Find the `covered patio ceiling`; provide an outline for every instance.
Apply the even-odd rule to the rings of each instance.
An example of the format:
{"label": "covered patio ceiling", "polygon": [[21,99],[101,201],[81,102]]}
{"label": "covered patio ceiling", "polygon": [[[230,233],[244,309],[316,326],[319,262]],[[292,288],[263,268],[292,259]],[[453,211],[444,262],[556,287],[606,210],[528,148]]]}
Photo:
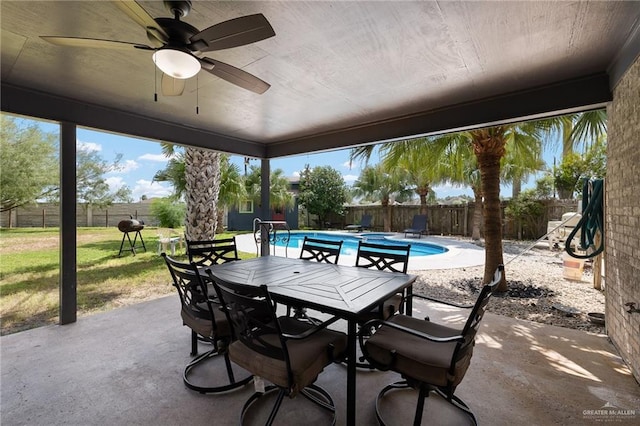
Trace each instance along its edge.
{"label": "covered patio ceiling", "polygon": [[[206,54],[210,57],[234,65],[270,83],[272,87],[261,96],[203,72],[188,80],[183,96],[155,98],[156,72],[149,50],[111,50],[53,46],[39,38],[45,35],[109,39],[149,44],[144,30],[111,1],[1,1],[1,67],[3,111],[76,124],[135,136],[209,148],[264,159],[473,127],[601,107],[611,99],[611,90],[624,71],[640,52],[640,3],[636,1],[605,2],[595,1],[476,2],[454,1],[376,2],[246,1],[193,1],[192,11],[184,20],[201,30],[224,20],[262,12],[274,28],[276,36],[253,44]],[[153,17],[171,16],[160,1],[137,2]]]}

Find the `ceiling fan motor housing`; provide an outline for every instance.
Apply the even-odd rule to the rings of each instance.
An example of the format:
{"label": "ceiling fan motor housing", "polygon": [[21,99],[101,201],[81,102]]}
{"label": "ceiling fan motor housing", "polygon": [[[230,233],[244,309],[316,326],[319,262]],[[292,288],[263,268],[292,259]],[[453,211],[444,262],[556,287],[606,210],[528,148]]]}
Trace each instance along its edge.
{"label": "ceiling fan motor housing", "polygon": [[190,44],[190,38],[194,35],[199,33],[198,29],[188,23],[171,18],[164,18],[155,18],[155,20],[167,34],[170,37],[166,45],[178,47],[184,47]]}
{"label": "ceiling fan motor housing", "polygon": [[183,17],[187,16],[191,9],[191,1],[187,0],[183,1],[164,1],[165,7],[174,15],[175,19],[183,18]]}

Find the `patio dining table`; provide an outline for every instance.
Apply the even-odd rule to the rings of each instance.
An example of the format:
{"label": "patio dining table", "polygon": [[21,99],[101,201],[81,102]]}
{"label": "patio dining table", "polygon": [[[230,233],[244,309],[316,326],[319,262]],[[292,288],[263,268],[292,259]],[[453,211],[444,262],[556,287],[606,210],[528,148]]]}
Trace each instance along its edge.
{"label": "patio dining table", "polygon": [[[240,284],[257,286],[266,285],[274,301],[289,306],[303,306],[345,319],[347,323],[348,346],[347,351],[347,384],[346,425],[356,425],[356,359],[357,319],[394,294],[406,290],[410,293],[413,282],[418,278],[413,275],[324,263],[274,256],[265,256],[236,262],[231,262],[214,266],[211,270],[215,277]],[[407,312],[411,312],[410,296],[408,300]]]}

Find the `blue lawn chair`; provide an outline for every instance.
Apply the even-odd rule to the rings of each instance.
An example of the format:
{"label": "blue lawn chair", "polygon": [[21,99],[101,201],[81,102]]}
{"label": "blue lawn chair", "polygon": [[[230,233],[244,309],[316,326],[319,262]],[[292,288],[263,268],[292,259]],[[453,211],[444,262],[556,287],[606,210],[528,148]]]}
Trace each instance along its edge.
{"label": "blue lawn chair", "polygon": [[428,234],[428,224],[427,215],[414,215],[411,227],[404,230],[405,235],[405,239],[408,234],[415,235],[417,234],[420,239],[423,232],[425,235]]}
{"label": "blue lawn chair", "polygon": [[354,231],[358,231],[360,232],[366,229],[371,229],[372,225],[372,216],[368,214],[366,214],[362,216],[362,218],[359,224],[355,224],[347,225],[344,230]]}

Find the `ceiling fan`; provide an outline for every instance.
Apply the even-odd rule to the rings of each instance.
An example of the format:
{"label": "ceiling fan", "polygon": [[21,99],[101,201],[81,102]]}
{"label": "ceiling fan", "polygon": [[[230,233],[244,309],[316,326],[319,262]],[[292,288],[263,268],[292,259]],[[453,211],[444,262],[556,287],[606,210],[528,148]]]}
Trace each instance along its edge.
{"label": "ceiling fan", "polygon": [[138,49],[152,51],[154,63],[163,72],[162,83],[162,93],[166,96],[174,96],[182,94],[186,79],[192,77],[202,70],[247,90],[260,94],[269,89],[270,85],[252,74],[220,61],[201,56],[206,52],[241,46],[269,38],[276,34],[263,14],[249,15],[225,21],[211,26],[201,31],[180,19],[188,14],[191,9],[191,1],[164,1],[164,5],[175,16],[171,18],[153,18],[135,1],[118,0],[114,2],[127,15],[146,30],[147,38],[152,46],[136,43],[111,40],[71,37],[41,36],[43,40],[56,45],[78,47],[118,49]]}

